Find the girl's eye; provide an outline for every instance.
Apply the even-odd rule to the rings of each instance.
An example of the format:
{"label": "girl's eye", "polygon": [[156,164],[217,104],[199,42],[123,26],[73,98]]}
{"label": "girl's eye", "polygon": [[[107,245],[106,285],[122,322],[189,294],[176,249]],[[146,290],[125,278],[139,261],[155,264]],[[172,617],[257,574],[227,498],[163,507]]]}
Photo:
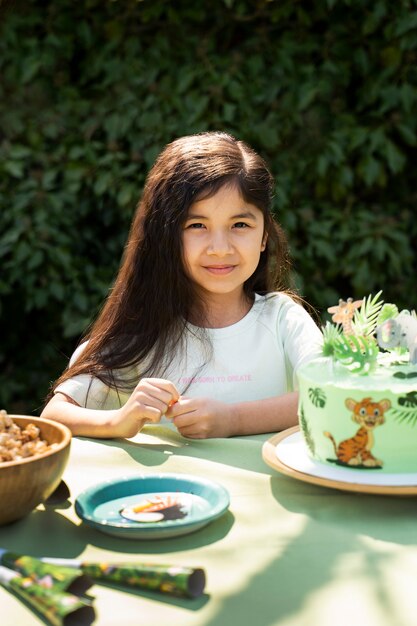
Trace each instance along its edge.
{"label": "girl's eye", "polygon": [[185,227],[188,229],[199,229],[204,228],[204,224],[200,223],[192,223],[188,225]]}
{"label": "girl's eye", "polygon": [[249,225],[247,223],[243,222],[238,222],[234,224],[235,229],[236,228],[249,228]]}

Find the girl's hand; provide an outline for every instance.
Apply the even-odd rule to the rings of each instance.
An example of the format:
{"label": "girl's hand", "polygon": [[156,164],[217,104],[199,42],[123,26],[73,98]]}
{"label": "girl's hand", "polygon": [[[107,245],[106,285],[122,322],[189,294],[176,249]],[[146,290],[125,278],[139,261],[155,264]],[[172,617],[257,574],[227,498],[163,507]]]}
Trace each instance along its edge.
{"label": "girl's hand", "polygon": [[125,437],[132,437],[138,433],[145,424],[150,422],[155,423],[159,422],[162,416],[167,410],[170,405],[178,400],[179,394],[175,386],[169,380],[154,378],[143,378],[139,383],[123,407],[115,411],[112,420],[111,427],[115,434],[112,436]]}
{"label": "girl's hand", "polygon": [[174,405],[170,407],[166,414],[167,417],[172,419],[180,434],[186,437],[198,439],[220,437],[228,437],[233,435],[233,418],[232,405],[222,402],[206,398],[189,398],[181,397]]}

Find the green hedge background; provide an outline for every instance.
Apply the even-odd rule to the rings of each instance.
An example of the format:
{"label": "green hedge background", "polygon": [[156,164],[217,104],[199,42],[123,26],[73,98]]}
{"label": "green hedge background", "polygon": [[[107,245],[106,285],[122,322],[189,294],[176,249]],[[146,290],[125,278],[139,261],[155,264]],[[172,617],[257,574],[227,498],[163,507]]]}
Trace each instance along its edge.
{"label": "green hedge background", "polygon": [[275,210],[291,242],[296,282],[302,295],[322,312],[341,297],[358,297],[384,289],[384,299],[408,308],[416,307],[416,245],[417,237],[415,172],[417,133],[417,2],[413,0],[254,0],[221,0],[206,2],[155,0],[16,1],[0,0],[0,406],[11,412],[39,413],[50,384],[63,369],[80,335],[99,309],[117,270],[130,221],[149,167],[165,143],[179,136],[208,129],[224,129],[249,142],[266,158],[277,181]]}

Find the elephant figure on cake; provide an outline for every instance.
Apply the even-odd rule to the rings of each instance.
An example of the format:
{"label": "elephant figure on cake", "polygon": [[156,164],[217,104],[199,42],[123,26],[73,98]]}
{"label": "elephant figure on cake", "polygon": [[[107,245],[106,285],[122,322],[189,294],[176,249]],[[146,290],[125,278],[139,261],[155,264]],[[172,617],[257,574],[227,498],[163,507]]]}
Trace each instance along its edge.
{"label": "elephant figure on cake", "polygon": [[377,329],[377,339],[379,346],[385,349],[391,349],[397,347],[402,347],[409,350],[410,358],[410,363],[417,364],[417,317],[411,314],[407,311],[402,311],[394,318],[390,318],[384,321]]}

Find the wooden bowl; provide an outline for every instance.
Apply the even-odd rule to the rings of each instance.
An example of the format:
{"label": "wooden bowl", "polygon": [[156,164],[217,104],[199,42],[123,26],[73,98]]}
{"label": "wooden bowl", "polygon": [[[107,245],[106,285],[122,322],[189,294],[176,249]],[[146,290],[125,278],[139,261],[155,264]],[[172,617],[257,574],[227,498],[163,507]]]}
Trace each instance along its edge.
{"label": "wooden bowl", "polygon": [[39,455],[15,461],[0,463],[0,526],[22,518],[50,496],[59,484],[69,457],[71,438],[71,431],[64,425],[47,419],[27,416],[9,415],[17,425],[23,428],[31,422],[40,429],[40,437],[49,444],[56,443],[56,447]]}

